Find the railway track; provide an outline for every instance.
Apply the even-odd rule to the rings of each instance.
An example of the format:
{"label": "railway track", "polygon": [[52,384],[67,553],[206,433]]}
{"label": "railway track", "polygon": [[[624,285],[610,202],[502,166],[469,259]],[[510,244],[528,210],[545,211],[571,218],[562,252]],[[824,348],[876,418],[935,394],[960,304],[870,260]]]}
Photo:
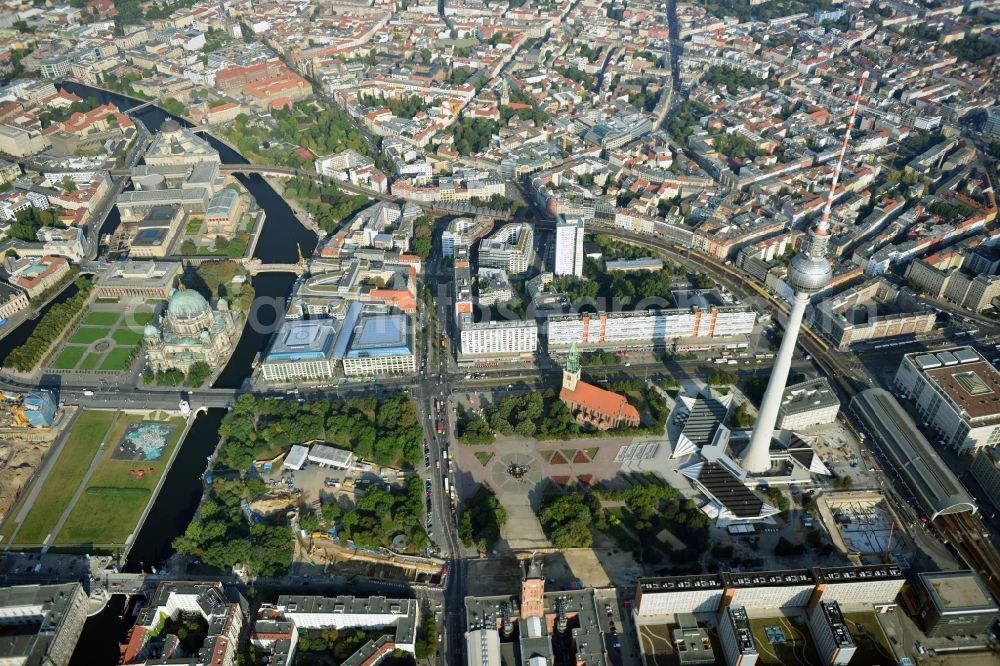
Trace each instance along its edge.
{"label": "railway track", "polygon": [[970,513],[942,514],[933,521],[935,526],[941,534],[954,548],[967,565],[978,573],[995,598],[1000,598],[1000,554],[990,541],[986,530],[979,518]]}

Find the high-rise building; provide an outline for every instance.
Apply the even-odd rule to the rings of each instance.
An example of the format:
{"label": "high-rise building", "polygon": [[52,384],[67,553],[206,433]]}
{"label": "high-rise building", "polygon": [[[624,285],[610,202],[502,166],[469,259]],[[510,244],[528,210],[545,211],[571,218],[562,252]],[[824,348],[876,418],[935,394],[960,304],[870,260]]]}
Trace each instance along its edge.
{"label": "high-rise building", "polygon": [[841,148],[838,162],[833,174],[830,191],[820,219],[811,231],[808,243],[804,249],[791,260],[785,281],[794,289],[792,304],[785,327],[785,334],[774,362],[773,370],[761,403],[761,407],[751,439],[742,456],[742,466],[748,473],[757,474],[767,472],[771,467],[770,449],[803,316],[811,295],[825,288],[833,275],[833,269],[826,256],[830,235],[830,216],[840,174],[860,100],[868,74],[867,70],[862,76]]}
{"label": "high-rise building", "polygon": [[725,657],[725,665],[730,666],[753,666],[758,660],[759,655],[755,643],[749,620],[744,608],[740,606],[730,606],[723,611],[719,620],[719,637]]}
{"label": "high-rise building", "polygon": [[788,270],[787,280],[795,290],[785,329],[785,334],[777,354],[755,427],[749,443],[742,455],[742,467],[750,473],[763,473],[771,469],[770,449],[799,332],[806,307],[812,294],[824,288],[832,275],[832,268],[826,257],[826,250],[829,238],[829,222],[825,212],[823,217],[812,231],[808,247],[793,258]]}
{"label": "high-rise building", "polygon": [[839,604],[835,601],[828,602],[824,601],[811,608],[808,614],[811,632],[818,652],[824,664],[828,666],[842,666],[848,664],[856,651],[857,647],[840,610]]}
{"label": "high-rise building", "polygon": [[44,585],[17,585],[0,589],[0,626],[3,632],[3,641],[0,650],[0,664],[45,664],[53,666],[64,666],[69,663],[87,618],[88,606],[86,593],[79,583]]}
{"label": "high-rise building", "polygon": [[554,274],[559,275],[573,275],[581,278],[583,271],[583,257],[584,221],[583,217],[560,215],[557,223],[556,232],[555,263]]}

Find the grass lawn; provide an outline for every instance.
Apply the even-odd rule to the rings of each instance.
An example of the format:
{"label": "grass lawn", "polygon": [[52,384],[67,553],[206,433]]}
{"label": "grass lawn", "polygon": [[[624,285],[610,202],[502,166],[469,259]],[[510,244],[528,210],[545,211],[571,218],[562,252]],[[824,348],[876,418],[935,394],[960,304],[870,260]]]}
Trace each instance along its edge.
{"label": "grass lawn", "polygon": [[86,356],[79,366],[79,370],[92,370],[97,368],[102,357],[102,353],[97,353],[91,352]]}
{"label": "grass lawn", "polygon": [[[804,617],[775,616],[764,618],[750,618],[751,631],[757,644],[760,664],[770,664],[784,666],[809,666],[822,663],[813,643]],[[779,644],[772,644],[768,641],[765,627],[781,627],[786,642]]]}
{"label": "grass lawn", "polygon": [[[161,458],[154,462],[112,459],[118,441],[129,425],[144,420],[140,415],[123,415],[117,420],[106,438],[107,443],[99,465],[89,480],[87,488],[65,522],[56,540],[60,544],[121,544],[134,531],[160,477],[164,473],[166,464],[183,431],[184,422],[182,418],[170,419],[177,427],[167,444]],[[142,468],[146,472],[142,479],[130,474],[130,470]]]}
{"label": "grass lawn", "polygon": [[86,352],[86,347],[81,347],[67,346],[60,352],[50,365],[54,368],[60,370],[67,370],[75,368],[77,364]]}
{"label": "grass lawn", "polygon": [[107,329],[103,328],[83,326],[78,329],[70,338],[70,342],[76,344],[90,344],[102,338],[106,337],[108,333]]}
{"label": "grass lawn", "polygon": [[89,312],[83,320],[83,326],[110,326],[116,323],[121,313],[113,312]]}
{"label": "grass lawn", "polygon": [[129,321],[136,326],[145,326],[153,322],[154,313],[150,312],[135,312],[132,313]]}
{"label": "grass lawn", "polygon": [[857,647],[850,663],[860,666],[874,666],[881,664],[896,663],[896,658],[886,636],[874,612],[862,612],[858,613],[844,613],[843,616]]}
{"label": "grass lawn", "polygon": [[194,218],[186,224],[184,234],[187,235],[193,235],[198,234],[202,226],[203,220],[200,218]]}
{"label": "grass lawn", "polygon": [[58,521],[63,511],[80,484],[116,414],[110,411],[84,411],[78,417],[39,493],[16,537],[16,542],[28,544],[41,543]]}
{"label": "grass lawn", "polygon": [[484,466],[487,465],[494,456],[494,452],[484,452],[480,451],[475,453],[475,456],[480,463]]}
{"label": "grass lawn", "polygon": [[99,370],[112,371],[118,371],[125,370],[128,366],[133,356],[133,347],[117,347],[108,352]]}
{"label": "grass lawn", "polygon": [[114,332],[112,336],[116,343],[129,346],[137,344],[142,340],[142,333],[130,329],[120,328]]}

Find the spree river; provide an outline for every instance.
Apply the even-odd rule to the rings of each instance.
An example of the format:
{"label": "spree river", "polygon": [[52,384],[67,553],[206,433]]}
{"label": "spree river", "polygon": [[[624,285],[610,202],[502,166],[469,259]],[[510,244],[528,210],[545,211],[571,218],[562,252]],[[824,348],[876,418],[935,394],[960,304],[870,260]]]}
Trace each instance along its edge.
{"label": "spree river", "polygon": [[[304,256],[310,256],[317,243],[316,235],[301,224],[284,201],[260,175],[236,176],[264,210],[267,218],[253,254],[265,263],[296,263],[300,245]],[[230,361],[214,385],[221,388],[239,388],[250,372],[251,365],[257,353],[265,347],[279,315],[271,304],[283,306],[296,277],[291,274],[265,273],[254,278],[252,283],[257,297],[262,306],[255,310]],[[64,88],[82,97],[96,96],[102,103],[111,101],[124,110],[141,103],[127,97],[74,83],[65,83]],[[148,107],[135,115],[154,134],[163,122],[172,116],[155,107]],[[222,162],[226,164],[246,164],[247,160],[226,145],[207,135],[207,139],[219,152]],[[112,209],[100,230],[102,234],[111,233],[120,223],[116,207]],[[187,122],[174,117],[180,123],[190,126]]]}
{"label": "spree river", "polygon": [[[212,410],[196,418],[168,474],[164,485],[131,548],[125,570],[135,572],[163,562],[172,554],[171,541],[184,530],[196,511],[202,492],[201,476],[218,441],[218,432],[224,410]],[[277,322],[283,314],[284,305],[296,278],[293,274],[265,273],[252,279],[258,306],[252,310],[250,320],[229,362],[213,386],[221,388],[239,388],[251,372],[251,365],[257,353],[263,351]],[[253,255],[266,263],[296,263],[299,245],[304,255],[311,254],[317,242],[315,234],[302,226],[285,202],[262,177],[238,175],[238,179],[254,197],[266,214],[266,221]],[[115,664],[118,658],[118,642],[134,619],[127,611],[122,619],[123,602],[116,598],[103,612],[89,619],[74,654],[72,664]],[[141,103],[123,96],[74,83],[64,83],[64,88],[84,98],[95,96],[103,103],[113,102],[124,111]],[[169,116],[158,108],[149,107],[135,115],[153,134]],[[206,136],[225,164],[246,164],[246,160],[232,149],[211,137]],[[114,206],[101,226],[101,234],[112,233],[121,222]],[[30,329],[22,333],[20,328],[7,338],[17,340],[30,334]],[[0,344],[0,355],[7,353]],[[174,119],[189,126],[184,120]]]}

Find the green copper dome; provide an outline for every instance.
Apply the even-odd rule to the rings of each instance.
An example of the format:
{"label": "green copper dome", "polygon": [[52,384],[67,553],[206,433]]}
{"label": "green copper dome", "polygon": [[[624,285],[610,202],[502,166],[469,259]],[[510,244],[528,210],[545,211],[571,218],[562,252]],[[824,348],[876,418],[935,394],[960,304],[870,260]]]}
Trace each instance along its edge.
{"label": "green copper dome", "polygon": [[198,317],[210,311],[210,306],[208,302],[201,294],[194,290],[184,288],[175,290],[169,298],[168,307],[168,313],[172,318],[180,320],[193,319]]}

